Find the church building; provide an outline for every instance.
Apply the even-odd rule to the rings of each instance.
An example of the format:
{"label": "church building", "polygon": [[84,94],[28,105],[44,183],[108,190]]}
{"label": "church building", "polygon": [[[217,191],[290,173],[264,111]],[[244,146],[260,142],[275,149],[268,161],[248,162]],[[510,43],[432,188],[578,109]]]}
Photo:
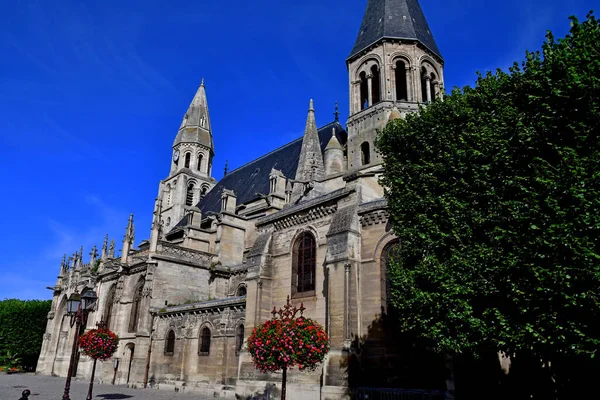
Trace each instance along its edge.
{"label": "church building", "polygon": [[[99,301],[81,331],[94,328],[101,319],[122,339],[114,361],[97,364],[97,381],[222,397],[250,398],[280,384],[281,374],[264,374],[254,368],[244,343],[254,327],[272,317],[271,310],[284,304],[289,295],[293,304],[304,303],[305,315],[325,326],[331,341],[331,350],[322,366],[313,372],[288,371],[288,398],[293,399],[349,399],[353,370],[373,362],[372,368],[386,375],[385,353],[383,343],[377,357],[364,357],[356,352],[357,344],[367,339],[374,322],[386,311],[388,293],[386,259],[398,242],[389,226],[385,193],[378,181],[384,169],[374,144],[377,133],[392,119],[401,118],[443,94],[443,59],[417,0],[368,0],[359,33],[346,61],[349,80],[350,112],[345,126],[337,119],[317,122],[319,105],[307,100],[305,135],[228,173],[218,183],[212,176],[212,162],[215,150],[205,82],[199,86],[174,137],[170,159],[162,160],[168,173],[159,183],[153,214],[150,238],[135,243],[134,216],[128,221],[120,255],[115,255],[115,244],[106,237],[101,248],[84,261],[82,249],[63,259],[54,293],[36,373],[65,377],[67,373],[75,329],[70,328],[65,302],[72,292],[96,291]],[[82,379],[90,378],[92,361],[77,354],[74,375]]]}

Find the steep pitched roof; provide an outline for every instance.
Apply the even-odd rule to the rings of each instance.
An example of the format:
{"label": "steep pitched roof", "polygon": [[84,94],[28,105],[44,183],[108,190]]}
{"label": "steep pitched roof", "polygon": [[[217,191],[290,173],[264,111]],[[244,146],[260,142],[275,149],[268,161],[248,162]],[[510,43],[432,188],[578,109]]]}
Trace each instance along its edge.
{"label": "steep pitched roof", "polygon": [[350,55],[348,58],[351,58],[369,46],[384,38],[404,39],[415,40],[420,42],[431,51],[441,58],[441,54],[431,32],[418,0],[368,0],[367,6],[358,36]]}
{"label": "steep pitched roof", "polygon": [[[234,191],[237,197],[237,204],[240,205],[257,199],[256,193],[269,194],[269,176],[272,168],[280,170],[286,177],[291,179],[295,177],[302,146],[302,137],[301,137],[277,149],[230,172],[220,180],[214,188],[199,202],[198,206],[204,215],[209,212],[219,212],[221,205],[221,193],[224,188]],[[317,129],[321,148],[323,152],[332,135],[332,129],[335,129],[336,135],[340,143],[347,143],[347,134],[344,128],[336,121]]]}

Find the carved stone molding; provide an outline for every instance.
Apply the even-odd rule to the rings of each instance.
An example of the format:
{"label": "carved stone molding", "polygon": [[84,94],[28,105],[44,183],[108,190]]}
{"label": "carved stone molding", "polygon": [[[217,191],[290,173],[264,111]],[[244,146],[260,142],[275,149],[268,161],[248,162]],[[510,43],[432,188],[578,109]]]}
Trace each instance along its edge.
{"label": "carved stone molding", "polygon": [[305,224],[312,221],[319,219],[332,214],[337,211],[337,204],[333,204],[331,205],[325,205],[316,207],[311,209],[306,212],[302,212],[297,214],[292,215],[274,223],[275,230],[281,230],[298,225]]}
{"label": "carved stone molding", "polygon": [[360,221],[362,227],[379,224],[387,222],[389,217],[389,212],[386,210],[378,210],[361,216]]}
{"label": "carved stone molding", "polygon": [[213,255],[208,253],[203,252],[184,248],[166,243],[162,242],[162,248],[160,253],[186,258],[191,260],[209,263],[211,262]]}

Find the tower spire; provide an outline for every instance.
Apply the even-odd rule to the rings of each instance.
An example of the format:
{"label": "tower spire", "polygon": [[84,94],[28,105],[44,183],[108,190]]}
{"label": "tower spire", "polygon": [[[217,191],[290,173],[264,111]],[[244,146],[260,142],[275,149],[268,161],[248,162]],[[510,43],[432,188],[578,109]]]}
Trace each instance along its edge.
{"label": "tower spire", "polygon": [[202,81],[184,116],[173,146],[183,143],[188,143],[199,144],[210,149],[212,151],[214,150],[212,134],[206,94],[204,79]]}
{"label": "tower spire", "polygon": [[309,108],[299,161],[295,179],[301,181],[311,181],[323,179],[325,174],[323,160],[315,117],[313,100],[311,99],[309,104]]}
{"label": "tower spire", "polygon": [[335,122],[339,122],[339,115],[340,115],[339,111],[338,102],[336,101],[335,105],[334,120]]}

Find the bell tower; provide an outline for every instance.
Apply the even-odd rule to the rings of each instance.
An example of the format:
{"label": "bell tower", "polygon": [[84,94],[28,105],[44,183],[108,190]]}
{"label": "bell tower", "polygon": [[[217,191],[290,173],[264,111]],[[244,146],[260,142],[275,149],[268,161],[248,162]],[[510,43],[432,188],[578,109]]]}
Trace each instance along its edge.
{"label": "bell tower", "polygon": [[349,57],[346,61],[349,75],[350,111],[347,123],[348,137],[348,170],[379,164],[382,160],[374,147],[374,141],[378,131],[385,127],[392,112],[398,113],[403,117],[408,113],[418,111],[420,104],[426,104],[441,96],[443,85],[443,59],[433,37],[418,0],[368,0],[367,6],[358,36]]}
{"label": "bell tower", "polygon": [[212,161],[214,154],[214,147],[205,86],[203,80],[185,114],[173,144],[169,176],[161,182],[158,196],[161,201],[160,219],[163,231],[167,232],[185,216],[186,210],[195,207],[202,197],[216,184],[216,180],[212,177]]}

